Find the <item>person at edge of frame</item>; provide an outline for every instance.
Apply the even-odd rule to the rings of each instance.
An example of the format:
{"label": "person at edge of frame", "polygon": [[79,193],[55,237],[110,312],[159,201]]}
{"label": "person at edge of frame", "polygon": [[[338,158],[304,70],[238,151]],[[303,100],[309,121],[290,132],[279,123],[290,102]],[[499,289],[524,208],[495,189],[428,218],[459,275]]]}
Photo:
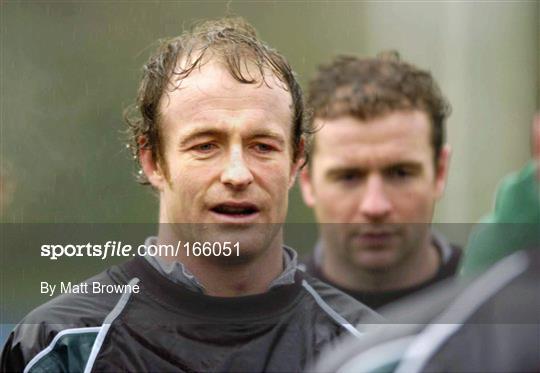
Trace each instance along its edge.
{"label": "person at edge of frame", "polygon": [[[116,294],[64,294],[30,312],[9,336],[1,357],[1,370],[33,372],[120,371],[301,371],[316,358],[321,350],[344,335],[361,336],[363,332],[354,327],[366,320],[378,320],[378,315],[352,298],[297,269],[297,253],[283,244],[282,225],[286,217],[289,190],[304,159],[304,142],[310,131],[305,125],[302,92],[293,72],[283,56],[257,38],[255,29],[242,19],[231,17],[202,23],[178,37],[163,41],[145,66],[134,110],[126,112],[134,155],[143,171],[140,176],[159,194],[159,230],[157,236],[148,238],[146,244],[175,244],[179,241],[193,244],[191,254],[182,250],[175,256],[137,257],[118,266],[114,266],[85,282],[130,285],[131,291]],[[222,255],[196,255],[196,242],[222,245]],[[227,242],[240,245],[238,250],[227,250]]]}
{"label": "person at edge of frame", "polygon": [[339,56],[329,63],[320,67],[309,86],[308,104],[313,111],[312,120],[315,131],[310,164],[301,173],[300,181],[303,198],[306,204],[313,209],[319,226],[320,238],[310,257],[305,260],[306,272],[345,292],[375,310],[456,274],[462,251],[430,226],[435,205],[444,193],[450,157],[450,147],[445,141],[445,122],[450,112],[450,106],[430,73],[401,60],[397,52],[387,51],[374,58],[361,58],[353,56]]}

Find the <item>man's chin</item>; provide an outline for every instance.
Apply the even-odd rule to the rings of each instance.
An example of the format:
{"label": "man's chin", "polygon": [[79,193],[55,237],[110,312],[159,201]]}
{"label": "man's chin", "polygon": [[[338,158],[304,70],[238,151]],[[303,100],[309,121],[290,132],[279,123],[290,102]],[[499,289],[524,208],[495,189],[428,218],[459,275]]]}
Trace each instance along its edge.
{"label": "man's chin", "polygon": [[213,237],[217,240],[222,240],[227,239],[227,241],[253,242],[261,236],[267,235],[271,228],[271,226],[267,224],[256,224],[258,223],[244,224],[218,223],[212,223],[207,229],[208,235]]}
{"label": "man's chin", "polygon": [[354,254],[353,260],[357,268],[361,268],[366,271],[373,271],[375,272],[386,271],[392,268],[395,264],[397,260],[395,251],[391,249],[380,249],[375,250],[369,249],[362,250]]}

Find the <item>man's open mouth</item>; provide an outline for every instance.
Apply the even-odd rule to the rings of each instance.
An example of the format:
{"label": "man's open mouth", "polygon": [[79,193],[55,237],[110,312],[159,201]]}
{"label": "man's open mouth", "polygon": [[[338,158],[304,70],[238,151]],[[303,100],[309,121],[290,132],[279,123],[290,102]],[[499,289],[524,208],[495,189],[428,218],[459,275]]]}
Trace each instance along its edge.
{"label": "man's open mouth", "polygon": [[224,203],[214,206],[211,210],[213,212],[224,216],[235,217],[248,217],[256,214],[259,210],[256,205],[249,203]]}

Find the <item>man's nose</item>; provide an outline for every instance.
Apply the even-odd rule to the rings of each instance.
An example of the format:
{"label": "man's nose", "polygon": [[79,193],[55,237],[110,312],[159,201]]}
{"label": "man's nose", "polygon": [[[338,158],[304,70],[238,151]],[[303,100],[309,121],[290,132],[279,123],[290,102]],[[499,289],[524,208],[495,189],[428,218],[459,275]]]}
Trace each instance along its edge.
{"label": "man's nose", "polygon": [[391,212],[392,208],[392,204],[385,190],[384,182],[379,175],[369,176],[366,182],[365,188],[359,208],[362,215],[371,221],[382,221],[386,219]]}
{"label": "man's nose", "polygon": [[221,177],[221,182],[235,189],[240,190],[246,188],[253,180],[253,176],[244,158],[244,155],[242,150],[238,148],[233,148],[231,150],[223,171]]}

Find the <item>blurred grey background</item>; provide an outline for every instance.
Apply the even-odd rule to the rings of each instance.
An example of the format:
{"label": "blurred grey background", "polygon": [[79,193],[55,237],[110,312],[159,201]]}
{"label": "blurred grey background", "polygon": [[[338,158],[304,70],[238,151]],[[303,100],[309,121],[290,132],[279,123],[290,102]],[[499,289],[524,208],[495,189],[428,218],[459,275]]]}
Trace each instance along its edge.
{"label": "blurred grey background", "polygon": [[[453,147],[449,184],[445,196],[436,213],[436,221],[446,223],[473,223],[490,208],[497,181],[505,174],[520,167],[529,157],[529,130],[533,113],[540,105],[540,5],[539,1],[449,2],[253,2],[231,1],[227,2],[141,1],[19,2],[1,1],[1,91],[0,114],[1,218],[3,222],[156,222],[157,202],[151,191],[135,183],[133,175],[136,170],[122,142],[122,110],[134,99],[142,66],[158,38],[178,35],[195,20],[234,14],[247,18],[258,30],[261,37],[285,55],[299,75],[304,87],[317,66],[340,52],[371,56],[384,49],[397,49],[405,60],[432,71],[454,108],[448,124],[449,141]],[[291,198],[289,222],[311,222],[313,218],[294,189]]]}

